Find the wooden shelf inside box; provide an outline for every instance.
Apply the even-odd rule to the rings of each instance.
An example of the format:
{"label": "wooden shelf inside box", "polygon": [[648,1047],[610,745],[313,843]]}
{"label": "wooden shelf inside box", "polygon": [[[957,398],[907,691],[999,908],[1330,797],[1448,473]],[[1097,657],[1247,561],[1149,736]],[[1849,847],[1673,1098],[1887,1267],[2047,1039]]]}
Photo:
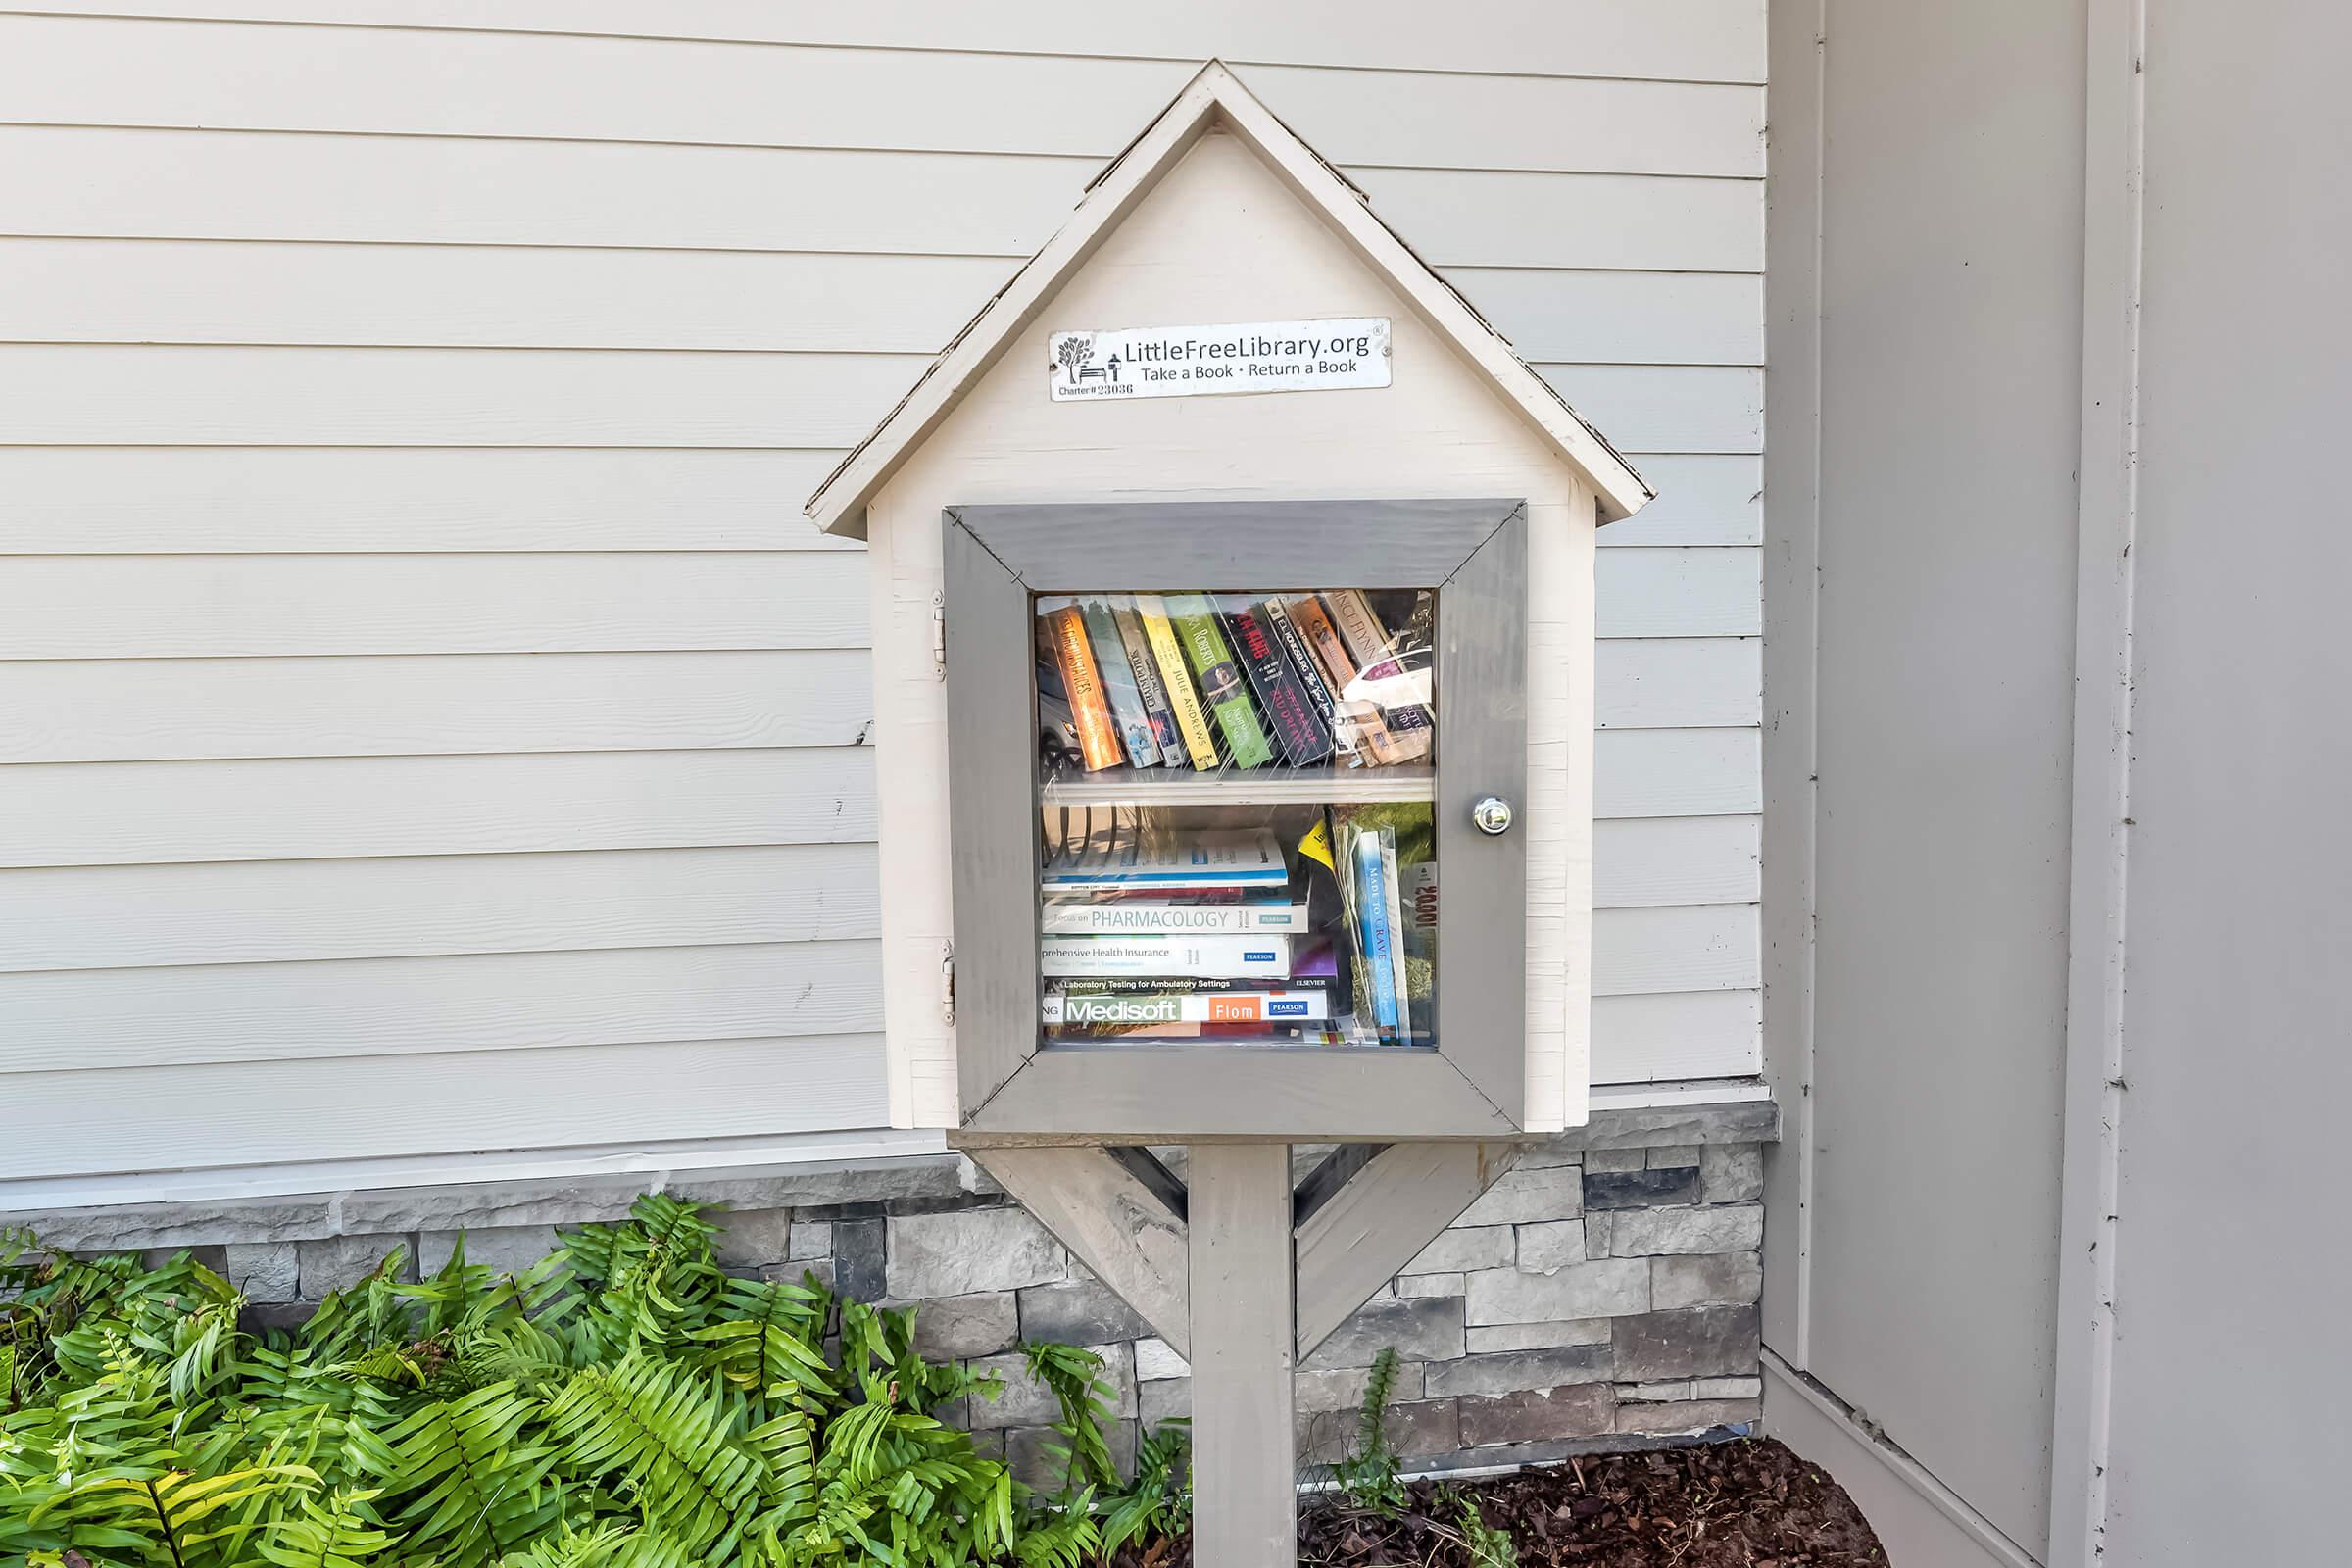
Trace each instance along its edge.
{"label": "wooden shelf inside box", "polygon": [[1434,768],[1425,764],[1362,769],[1266,768],[1206,773],[1119,769],[1084,778],[1050,782],[1040,787],[1040,799],[1045,806],[1142,805],[1307,804],[1434,800]]}

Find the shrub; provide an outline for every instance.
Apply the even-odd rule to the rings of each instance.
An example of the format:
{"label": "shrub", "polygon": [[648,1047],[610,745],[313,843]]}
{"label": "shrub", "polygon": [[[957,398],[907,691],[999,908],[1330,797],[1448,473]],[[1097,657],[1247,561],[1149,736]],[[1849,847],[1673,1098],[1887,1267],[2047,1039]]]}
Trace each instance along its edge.
{"label": "shrub", "polygon": [[1128,1491],[1107,1461],[1096,1361],[1065,1347],[1030,1347],[1031,1361],[1062,1396],[1071,1485],[1049,1506],[937,1414],[951,1400],[996,1396],[996,1380],[925,1361],[912,1348],[913,1314],[837,1299],[810,1275],[794,1284],[731,1279],[712,1259],[713,1225],[699,1206],[647,1195],[625,1222],[568,1232],[556,1252],[517,1276],[499,1277],[457,1252],[430,1280],[399,1284],[400,1254],[322,1304],[300,1329],[255,1337],[240,1330],[238,1293],[184,1253],[152,1270],[132,1258],[42,1257],[30,1237],[0,1238],[0,1560],[199,1568],[265,1563],[295,1568],[666,1568],[728,1563],[783,1568],[880,1563],[893,1568],[1078,1565],[1104,1551],[1102,1519],[1120,1542],[1181,1518],[1180,1436],[1164,1431],[1147,1445],[1152,1473]]}

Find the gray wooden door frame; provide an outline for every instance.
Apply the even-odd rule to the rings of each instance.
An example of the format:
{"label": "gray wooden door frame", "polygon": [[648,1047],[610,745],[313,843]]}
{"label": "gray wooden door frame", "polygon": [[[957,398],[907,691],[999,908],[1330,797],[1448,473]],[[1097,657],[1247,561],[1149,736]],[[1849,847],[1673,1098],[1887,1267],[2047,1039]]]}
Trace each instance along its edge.
{"label": "gray wooden door frame", "polygon": [[[1481,796],[1522,802],[1526,784],[1527,510],[1516,499],[956,506],[943,516],[957,1070],[965,1132],[1056,1135],[1111,1141],[1223,1139],[1383,1141],[1509,1137],[1523,1126],[1526,954],[1524,833],[1479,833],[1469,815]],[[1436,1050],[1088,1044],[1039,1051],[1038,869],[1041,857],[1033,595],[1093,592],[1311,591],[1332,587],[1434,589],[1438,595],[1436,833],[1441,878]],[[1217,784],[1202,781],[1203,804],[1217,802]]]}

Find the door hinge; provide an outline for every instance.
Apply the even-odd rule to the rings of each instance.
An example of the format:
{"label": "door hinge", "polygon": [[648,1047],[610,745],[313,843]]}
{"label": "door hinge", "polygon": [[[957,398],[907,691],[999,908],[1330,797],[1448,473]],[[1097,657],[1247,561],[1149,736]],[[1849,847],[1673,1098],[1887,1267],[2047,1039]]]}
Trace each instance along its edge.
{"label": "door hinge", "polygon": [[953,942],[942,944],[941,984],[942,1018],[944,1024],[952,1026],[956,1023],[956,1005],[955,959]]}
{"label": "door hinge", "polygon": [[935,592],[932,601],[932,653],[935,668],[935,678],[944,680],[947,664],[947,623],[943,593]]}

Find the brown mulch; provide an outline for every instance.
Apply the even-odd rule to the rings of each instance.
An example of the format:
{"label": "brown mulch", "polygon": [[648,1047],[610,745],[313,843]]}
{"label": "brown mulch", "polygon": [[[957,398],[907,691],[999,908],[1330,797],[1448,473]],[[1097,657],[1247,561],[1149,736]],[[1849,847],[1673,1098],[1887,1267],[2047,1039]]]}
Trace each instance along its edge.
{"label": "brown mulch", "polygon": [[[1742,1440],[1695,1446],[1582,1458],[1546,1468],[1450,1486],[1454,1495],[1475,1497],[1487,1522],[1512,1535],[1521,1568],[1885,1568],[1886,1558],[1874,1533],[1844,1491],[1825,1473],[1773,1440]],[[1444,1498],[1439,1483],[1414,1484],[1404,1516],[1389,1520],[1357,1511],[1336,1496],[1302,1500],[1298,1560],[1303,1568],[1466,1568],[1469,1561],[1457,1529],[1458,1505]],[[1191,1568],[1189,1542],[1162,1542],[1152,1552],[1122,1551],[1119,1568]]]}

